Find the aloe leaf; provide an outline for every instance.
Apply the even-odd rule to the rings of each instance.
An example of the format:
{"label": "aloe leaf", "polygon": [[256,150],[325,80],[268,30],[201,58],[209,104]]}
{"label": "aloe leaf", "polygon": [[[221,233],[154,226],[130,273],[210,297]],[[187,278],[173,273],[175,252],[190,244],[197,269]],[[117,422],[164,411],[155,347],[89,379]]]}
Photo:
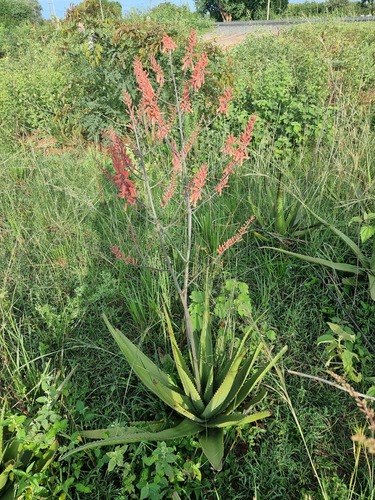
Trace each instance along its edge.
{"label": "aloe leaf", "polygon": [[163,306],[166,320],[168,333],[169,335],[172,348],[173,355],[179,375],[182,384],[186,395],[190,398],[193,404],[195,409],[200,413],[204,410],[204,405],[193,381],[193,378],[185,361],[179,348],[174,334],[172,325],[168,314],[165,306]]}
{"label": "aloe leaf", "polygon": [[15,492],[15,484],[14,486],[13,482],[9,488],[7,488],[5,492],[1,494],[1,500],[14,500],[16,499]]}
{"label": "aloe leaf", "polygon": [[282,235],[286,235],[286,226],[284,212],[284,195],[281,184],[282,177],[282,173],[280,173],[278,181],[278,185],[276,197],[275,210],[275,228],[278,233]]}
{"label": "aloe leaf", "polygon": [[[79,432],[82,438],[89,439],[106,439],[112,437],[117,437],[121,435],[125,434],[129,432],[140,432],[144,431],[153,432],[163,430],[165,427],[165,422],[136,422],[135,425],[131,425],[124,427],[112,427],[104,429],[88,430]],[[142,427],[137,427],[139,425]]]}
{"label": "aloe leaf", "polygon": [[346,243],[356,256],[363,266],[363,267],[368,268],[369,266],[369,260],[361,251],[358,245],[350,238],[344,233],[314,213],[311,209],[306,206],[306,209],[320,222],[327,227],[338,236]]}
{"label": "aloe leaf", "polygon": [[216,382],[216,387],[219,387],[223,382],[228,372],[232,365],[233,361],[238,355],[244,351],[244,346],[252,330],[249,329],[243,336],[231,359],[228,360],[228,361],[223,368],[222,367],[216,377],[215,384]]}
{"label": "aloe leaf", "polygon": [[12,464],[10,464],[4,469],[0,475],[0,489],[1,499],[3,499],[4,498],[1,493],[1,489],[2,491],[6,486],[8,482],[8,477],[15,465],[13,462]]}
{"label": "aloe leaf", "polygon": [[301,217],[301,206],[299,201],[296,201],[290,208],[288,216],[286,220],[286,228],[290,229],[294,226],[300,221]]}
{"label": "aloe leaf", "polygon": [[326,259],[314,257],[312,257],[297,253],[288,251],[280,248],[270,247],[262,247],[264,248],[274,250],[310,263],[324,266],[339,271],[357,274],[363,274],[363,270],[357,266],[349,264],[341,263],[336,263]]}
{"label": "aloe leaf", "polygon": [[[232,408],[236,408],[235,402],[233,407],[230,403],[234,400],[235,401],[236,396],[242,387],[246,380],[263,346],[264,345],[260,344],[251,356],[246,359],[241,368],[238,372],[233,382],[232,387],[223,405],[223,408],[227,408],[229,404]],[[231,412],[226,410],[226,414]]]}
{"label": "aloe leaf", "polygon": [[203,396],[203,400],[206,405],[211,399],[212,399],[214,390],[214,369],[213,364],[210,368],[210,369],[208,377],[207,382]]}
{"label": "aloe leaf", "polygon": [[136,374],[147,388],[153,392],[157,396],[165,403],[183,416],[198,422],[202,420],[194,414],[195,409],[189,397],[181,393],[180,389],[173,385],[170,377],[160,369],[146,356],[142,352],[142,351],[117,329],[113,328],[105,316],[104,317],[106,324],[128,362]]}
{"label": "aloe leaf", "polygon": [[247,413],[251,407],[259,403],[264,398],[266,394],[266,390],[265,389],[261,389],[250,401],[246,403],[246,408],[243,413]]}
{"label": "aloe leaf", "polygon": [[244,384],[238,393],[235,402],[233,409],[237,408],[246,398],[260,382],[268,372],[278,361],[284,354],[287,350],[287,346],[284,347],[267,365],[263,367],[258,369],[256,373],[246,382]]}
{"label": "aloe leaf", "polygon": [[218,413],[223,406],[227,398],[230,393],[233,386],[234,381],[238,373],[239,367],[246,353],[246,350],[242,350],[244,351],[236,356],[232,363],[230,368],[225,377],[222,383],[214,394],[201,416],[205,418],[210,419]]}
{"label": "aloe leaf", "polygon": [[234,413],[230,415],[220,415],[209,421],[206,425],[210,428],[224,428],[232,426],[242,425],[250,423],[270,416],[272,414],[268,411],[261,412],[257,412],[250,415],[245,415],[242,413]]}
{"label": "aloe leaf", "polygon": [[43,455],[36,463],[34,468],[35,472],[42,472],[46,470],[53,460],[59,445],[57,438],[50,446],[46,452]]}
{"label": "aloe leaf", "polygon": [[211,464],[216,470],[220,471],[222,468],[222,460],[224,453],[224,433],[223,429],[219,428],[206,428],[199,436],[199,441],[202,448],[203,452]]}
{"label": "aloe leaf", "polygon": [[184,419],[174,427],[157,432],[150,432],[146,431],[142,432],[129,432],[105,439],[88,443],[71,450],[59,458],[59,460],[63,460],[76,453],[85,450],[106,446],[111,446],[136,442],[147,441],[159,441],[172,440],[188,436],[194,435],[205,429],[204,426],[198,424],[188,419]]}

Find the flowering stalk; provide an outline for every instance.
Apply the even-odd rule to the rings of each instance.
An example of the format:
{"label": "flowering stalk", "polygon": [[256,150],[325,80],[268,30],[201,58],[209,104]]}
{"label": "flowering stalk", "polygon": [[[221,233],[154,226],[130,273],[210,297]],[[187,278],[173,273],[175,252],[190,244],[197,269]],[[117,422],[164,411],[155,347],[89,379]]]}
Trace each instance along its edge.
{"label": "flowering stalk", "polygon": [[[184,313],[187,341],[192,363],[193,374],[199,393],[201,383],[197,353],[198,347],[193,331],[188,305],[189,286],[191,282],[191,268],[193,213],[202,199],[209,170],[209,164],[204,162],[192,176],[188,164],[193,147],[202,131],[203,118],[188,136],[185,133],[185,114],[192,112],[192,99],[202,86],[208,73],[208,58],[206,52],[200,55],[196,54],[196,35],[193,31],[189,38],[185,56],[182,61],[183,81],[177,85],[172,57],[176,44],[166,33],[161,42],[161,49],[168,61],[173,93],[173,104],[167,104],[168,113],[161,107],[160,88],[165,85],[166,79],[162,68],[153,56],[149,59],[159,90],[155,90],[140,59],[136,58],[134,62],[134,71],[140,97],[138,107],[134,106],[130,95],[124,91],[123,98],[130,120],[130,128],[134,136],[135,142],[133,149],[136,166],[133,165],[125,147],[113,131],[108,133],[112,143],[110,150],[116,174],[111,178],[120,190],[120,195],[132,206],[140,206],[147,211],[148,219],[153,223],[165,262],[181,301]],[[168,216],[167,206],[179,193],[182,198],[178,210],[183,206],[184,228],[184,241],[182,249],[174,247],[183,261],[183,268],[180,276],[174,266],[168,247],[169,230],[167,225],[163,226],[162,219],[164,214]],[[152,184],[147,165],[147,157],[158,145],[166,144],[171,152],[171,168],[169,181],[164,192],[158,201],[155,196],[156,188]],[[233,135],[228,138],[224,151],[231,158],[215,191],[220,193],[227,185],[229,176],[237,165],[241,165],[247,156],[247,148],[251,140],[255,118],[252,117],[241,136],[237,139]],[[227,88],[219,99],[217,115],[223,114],[228,115],[228,106],[233,96],[232,88]],[[250,218],[235,236],[219,247],[219,256],[242,237],[253,218]],[[113,246],[112,250],[116,257],[129,264],[137,264],[136,260],[120,251],[118,247]],[[144,184],[146,199],[141,202],[136,184],[132,179],[133,173]],[[152,149],[148,150],[149,138],[152,143]]]}

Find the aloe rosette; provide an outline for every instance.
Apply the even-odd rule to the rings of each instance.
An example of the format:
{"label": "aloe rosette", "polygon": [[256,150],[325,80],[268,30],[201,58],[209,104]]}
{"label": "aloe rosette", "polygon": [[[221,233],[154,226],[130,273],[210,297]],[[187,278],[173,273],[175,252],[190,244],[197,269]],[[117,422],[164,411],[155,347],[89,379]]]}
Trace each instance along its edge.
{"label": "aloe rosette", "polygon": [[169,316],[165,310],[166,323],[173,355],[179,378],[179,383],[154,363],[131,341],[117,329],[113,327],[104,315],[104,320],[113,337],[133,370],[145,386],[176,412],[178,417],[171,428],[160,429],[160,423],[153,423],[141,428],[137,425],[130,427],[122,427],[80,432],[83,438],[95,440],[68,452],[61,458],[63,459],[78,451],[103,446],[109,446],[142,441],[166,441],[193,435],[197,435],[204,454],[215,469],[221,470],[224,451],[224,428],[247,424],[270,416],[270,411],[250,412],[252,407],[261,401],[265,395],[265,390],[258,387],[262,379],[286,351],[286,346],[269,362],[255,369],[255,364],[264,346],[260,344],[253,352],[246,346],[250,331],[239,340],[238,345],[226,359],[215,356],[212,334],[210,329],[208,308],[206,306],[199,342],[198,362],[199,366],[199,381],[195,380],[188,363],[184,358],[178,346]]}

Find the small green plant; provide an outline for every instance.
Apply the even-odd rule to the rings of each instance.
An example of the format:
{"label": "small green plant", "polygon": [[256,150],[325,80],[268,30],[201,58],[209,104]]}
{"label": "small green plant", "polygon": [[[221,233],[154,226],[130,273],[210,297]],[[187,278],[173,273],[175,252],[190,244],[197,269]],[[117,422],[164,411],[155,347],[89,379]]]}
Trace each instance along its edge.
{"label": "small green plant", "polygon": [[41,498],[48,494],[48,488],[49,470],[59,446],[58,437],[65,433],[67,426],[67,420],[61,417],[56,407],[56,402],[70,376],[58,388],[54,385],[52,376],[45,375],[40,383],[44,394],[36,398],[36,402],[40,405],[33,417],[15,413],[8,408],[6,400],[3,405],[0,416],[0,498],[5,500]]}
{"label": "small green plant", "polygon": [[339,364],[343,367],[344,373],[351,381],[358,382],[362,381],[362,374],[357,367],[366,354],[365,350],[361,345],[360,341],[349,326],[341,326],[340,324],[328,322],[328,324],[330,331],[318,338],[317,343],[326,345],[325,349],[325,353],[328,359],[325,366],[330,366],[335,360],[339,360]]}
{"label": "small green plant", "polygon": [[[269,247],[270,249],[278,251],[287,255],[292,256],[310,263],[325,266],[340,272],[348,273],[357,276],[366,276],[368,280],[371,299],[375,301],[375,238],[374,238],[371,255],[368,257],[364,254],[359,246],[348,236],[340,230],[317,215],[310,209],[306,207],[309,212],[323,225],[328,228],[331,232],[337,236],[347,245],[354,255],[357,261],[356,265],[345,263],[334,262],[327,259],[309,256],[285,250],[285,249]],[[375,218],[374,213],[366,214],[366,218],[358,220],[357,218],[351,219],[354,221],[364,222],[361,228],[361,239],[363,244],[375,235],[375,226],[368,224]],[[346,283],[351,283],[347,279]]]}

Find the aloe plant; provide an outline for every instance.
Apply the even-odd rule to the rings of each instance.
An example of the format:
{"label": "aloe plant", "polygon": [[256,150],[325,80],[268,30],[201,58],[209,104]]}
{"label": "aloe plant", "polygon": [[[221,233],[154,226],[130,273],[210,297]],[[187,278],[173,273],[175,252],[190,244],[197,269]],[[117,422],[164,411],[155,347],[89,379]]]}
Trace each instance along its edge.
{"label": "aloe plant", "polygon": [[117,329],[113,327],[104,315],[104,320],[113,337],[133,370],[145,386],[176,412],[176,419],[173,426],[160,430],[159,424],[151,424],[142,429],[137,425],[127,428],[114,428],[92,431],[81,432],[82,437],[96,440],[68,452],[60,458],[64,459],[78,451],[103,446],[108,446],[141,441],[164,441],[192,435],[197,435],[204,454],[215,469],[221,470],[224,451],[224,428],[247,424],[269,416],[270,411],[263,411],[250,413],[252,408],[264,398],[265,390],[258,387],[262,379],[286,351],[286,346],[269,362],[255,369],[255,364],[264,346],[261,344],[252,352],[247,344],[251,329],[238,340],[238,344],[231,354],[217,354],[210,325],[210,318],[207,292],[205,302],[205,307],[198,345],[199,381],[192,374],[192,361],[187,362],[179,349],[168,313],[164,308],[165,318],[175,364],[178,373],[179,383],[147,357],[139,348]]}
{"label": "aloe plant", "polygon": [[[356,243],[348,236],[337,228],[320,217],[310,209],[306,207],[311,214],[323,225],[329,229],[347,245],[357,259],[357,265],[332,261],[327,259],[305,255],[289,251],[284,249],[272,247],[263,247],[278,251],[287,255],[292,256],[310,263],[327,267],[337,271],[360,276],[367,276],[371,298],[375,301],[375,236],[373,243],[371,256],[367,257]],[[363,243],[375,235],[372,226],[367,225],[362,225],[361,232],[361,239]],[[356,218],[352,222],[362,222]]]}

